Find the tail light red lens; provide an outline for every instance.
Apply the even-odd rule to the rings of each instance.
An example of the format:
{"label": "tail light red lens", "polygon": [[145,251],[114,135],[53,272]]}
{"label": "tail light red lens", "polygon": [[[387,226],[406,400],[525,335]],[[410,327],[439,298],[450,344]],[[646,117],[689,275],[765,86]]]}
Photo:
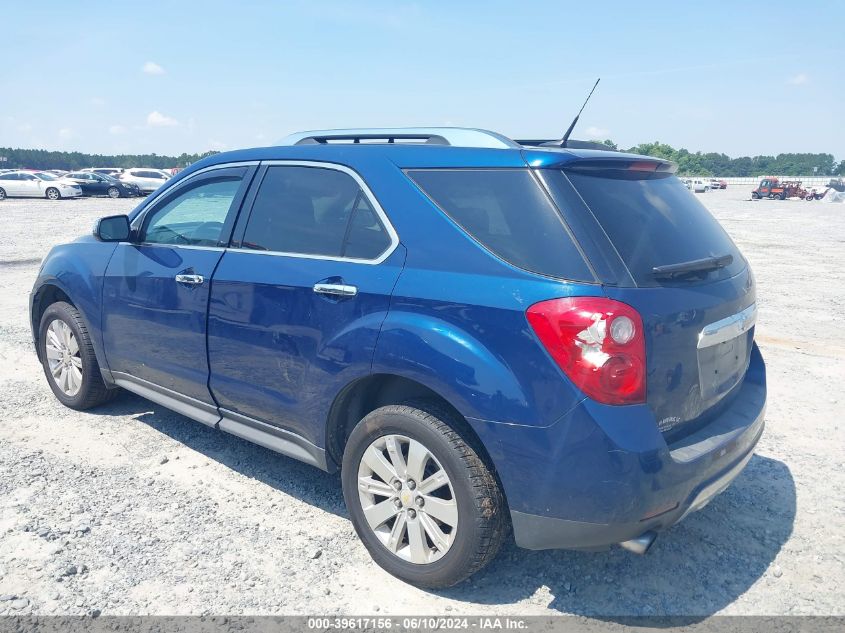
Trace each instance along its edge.
{"label": "tail light red lens", "polygon": [[543,345],[561,369],[587,396],[601,403],[616,405],[644,403],[646,395],[646,368],[645,343],[642,320],[637,311],[627,304],[599,297],[577,297],[547,300],[533,305],[526,312],[529,323]]}

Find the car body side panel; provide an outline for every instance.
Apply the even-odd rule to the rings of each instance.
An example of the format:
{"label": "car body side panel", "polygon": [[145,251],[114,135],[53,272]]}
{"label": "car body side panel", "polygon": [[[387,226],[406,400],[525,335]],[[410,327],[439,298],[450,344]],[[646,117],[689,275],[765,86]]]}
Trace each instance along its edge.
{"label": "car body side panel", "polygon": [[[103,285],[103,342],[111,371],[124,373],[211,405],[213,401],[208,390],[208,367],[206,349],[206,325],[210,278],[223,253],[222,249],[195,249],[164,245],[120,243],[109,264]],[[174,277],[179,274],[201,275],[205,281],[198,285],[179,284]]]}
{"label": "car body side panel", "polygon": [[373,366],[373,372],[402,375],[428,386],[456,407],[464,416],[530,426],[549,426],[579,402],[584,396],[566,380],[537,340],[525,317],[525,310],[535,302],[554,297],[565,297],[574,293],[599,294],[601,288],[539,279],[535,280],[439,272],[406,267],[396,287],[388,316],[382,328]]}
{"label": "car body side panel", "polygon": [[24,181],[20,180],[18,174],[7,174],[5,179],[0,180],[0,185],[5,191],[7,196],[11,197],[22,196],[26,195],[26,190],[24,186]]}
{"label": "car body side panel", "polygon": [[[385,261],[377,265],[325,259],[311,259],[232,249],[226,252],[214,276],[209,310],[208,339],[211,390],[220,407],[297,433],[319,448],[325,445],[325,425],[333,399],[346,385],[370,373],[373,354],[380,328],[389,307],[390,296],[405,259],[405,249],[400,245]],[[357,296],[337,299],[314,293],[313,285],[326,281],[356,286]]]}

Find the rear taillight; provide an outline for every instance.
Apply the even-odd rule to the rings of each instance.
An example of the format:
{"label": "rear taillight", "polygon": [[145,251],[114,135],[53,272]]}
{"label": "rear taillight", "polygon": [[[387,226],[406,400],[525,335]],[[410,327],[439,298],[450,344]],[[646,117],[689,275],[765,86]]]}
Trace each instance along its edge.
{"label": "rear taillight", "polygon": [[643,403],[646,396],[646,368],[645,347],[642,320],[638,312],[629,305],[609,299],[594,297],[578,297],[547,300],[533,305],[526,311],[528,321],[543,345],[561,369],[587,396],[601,403],[617,405]]}

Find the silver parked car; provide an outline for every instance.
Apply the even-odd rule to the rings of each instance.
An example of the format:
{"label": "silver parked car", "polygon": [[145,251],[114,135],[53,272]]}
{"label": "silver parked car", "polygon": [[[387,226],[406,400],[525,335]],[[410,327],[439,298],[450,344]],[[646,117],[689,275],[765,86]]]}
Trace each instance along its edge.
{"label": "silver parked car", "polygon": [[159,170],[150,168],[132,168],[124,170],[118,177],[123,182],[135,184],[144,193],[151,193],[156,190],[171,177]]}
{"label": "silver parked car", "polygon": [[82,195],[81,188],[74,182],[57,177],[52,174],[45,172],[12,171],[0,174],[0,200],[9,197],[43,197],[53,200],[64,198],[73,198]]}

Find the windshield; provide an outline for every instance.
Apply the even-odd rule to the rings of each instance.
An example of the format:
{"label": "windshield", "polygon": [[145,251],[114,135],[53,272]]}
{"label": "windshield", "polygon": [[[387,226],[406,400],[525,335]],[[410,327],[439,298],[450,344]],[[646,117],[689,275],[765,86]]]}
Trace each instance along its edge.
{"label": "windshield", "polygon": [[39,172],[34,174],[34,175],[42,180],[49,181],[54,181],[59,179],[54,175],[49,173],[43,172]]}

